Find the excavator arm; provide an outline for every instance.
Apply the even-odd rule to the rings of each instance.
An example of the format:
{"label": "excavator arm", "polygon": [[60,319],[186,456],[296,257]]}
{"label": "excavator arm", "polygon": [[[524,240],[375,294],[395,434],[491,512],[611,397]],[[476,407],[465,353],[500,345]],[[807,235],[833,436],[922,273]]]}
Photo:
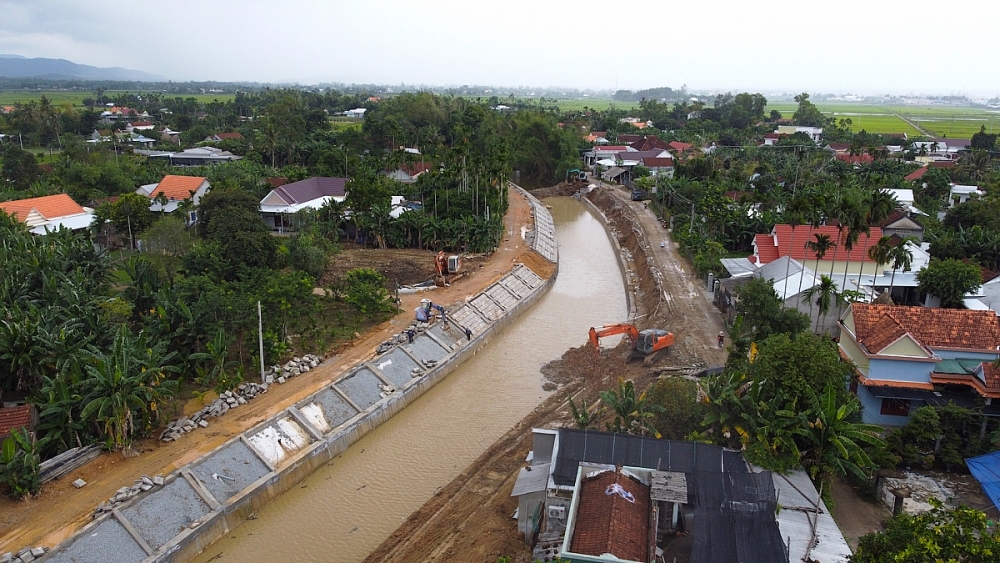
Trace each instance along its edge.
{"label": "excavator arm", "polygon": [[619,323],[617,324],[605,325],[599,329],[591,327],[589,331],[589,338],[591,343],[595,349],[599,349],[599,339],[603,337],[621,334],[626,334],[633,344],[638,340],[639,332],[633,325],[625,323]]}

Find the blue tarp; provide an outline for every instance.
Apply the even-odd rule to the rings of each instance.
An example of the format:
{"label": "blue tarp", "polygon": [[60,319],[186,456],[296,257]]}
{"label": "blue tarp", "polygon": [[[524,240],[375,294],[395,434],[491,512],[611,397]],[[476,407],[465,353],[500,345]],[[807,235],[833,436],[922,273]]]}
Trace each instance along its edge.
{"label": "blue tarp", "polygon": [[980,482],[985,493],[997,509],[1000,510],[1000,450],[992,453],[965,460],[968,467],[973,476]]}

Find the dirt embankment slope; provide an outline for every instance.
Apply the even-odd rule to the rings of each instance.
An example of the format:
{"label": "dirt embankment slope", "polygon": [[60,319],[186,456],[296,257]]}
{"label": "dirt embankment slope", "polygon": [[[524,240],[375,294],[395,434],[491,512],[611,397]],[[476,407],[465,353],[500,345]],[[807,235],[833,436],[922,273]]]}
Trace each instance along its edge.
{"label": "dirt embankment slope", "polygon": [[[212,419],[209,427],[186,435],[179,441],[168,443],[149,438],[135,445],[140,456],[127,459],[116,453],[106,453],[69,475],[45,485],[38,496],[19,503],[0,496],[0,553],[38,545],[53,547],[91,520],[90,515],[94,508],[114,494],[118,488],[130,485],[143,475],[166,474],[198,458],[242,432],[289,407],[334,380],[348,367],[361,360],[372,356],[377,345],[410,324],[414,309],[425,296],[449,308],[463,302],[500,278],[517,263],[524,263],[547,278],[555,268],[527,247],[520,237],[521,228],[532,226],[530,204],[513,188],[504,227],[510,235],[487,260],[477,262],[467,275],[450,286],[429,292],[402,296],[401,313],[364,334],[336,356],[305,375],[291,379],[285,385],[273,385],[265,394],[221,418]],[[375,266],[393,251],[370,250]],[[89,484],[77,490],[70,483],[80,477]],[[418,261],[422,251],[403,251]]]}
{"label": "dirt embankment slope", "polygon": [[599,358],[590,347],[574,348],[541,369],[549,380],[562,386],[410,517],[366,559],[364,563],[444,563],[454,561],[493,563],[501,556],[510,556],[514,563],[531,563],[531,551],[521,539],[511,518],[518,501],[510,496],[518,471],[532,445],[531,428],[573,425],[566,397],[574,396],[574,403],[593,405],[600,390],[605,389],[619,377],[632,378],[643,389],[665,371],[691,371],[699,366],[723,364],[726,353],[715,346],[715,336],[722,327],[721,317],[698,289],[698,284],[669,241],[661,252],[658,240],[669,240],[666,231],[641,203],[633,207],[626,193],[621,196],[606,188],[591,193],[591,201],[605,213],[613,236],[622,249],[630,275],[626,285],[641,317],[634,322],[642,328],[658,326],[675,332],[678,341],[668,355],[657,358],[656,366],[646,367],[637,361],[626,365],[623,360],[629,351],[624,343],[614,350],[603,350]]}

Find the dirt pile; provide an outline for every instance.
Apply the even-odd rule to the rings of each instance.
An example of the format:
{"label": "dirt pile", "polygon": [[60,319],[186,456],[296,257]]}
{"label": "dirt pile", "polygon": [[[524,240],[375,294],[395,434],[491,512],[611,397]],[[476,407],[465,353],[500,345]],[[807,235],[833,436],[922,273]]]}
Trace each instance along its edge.
{"label": "dirt pile", "polygon": [[588,185],[587,182],[571,181],[566,181],[550,187],[536,189],[530,191],[531,194],[540,199],[551,197],[568,196],[572,196],[580,190]]}
{"label": "dirt pile", "polygon": [[605,215],[613,235],[622,249],[628,273],[625,283],[635,299],[636,312],[637,319],[635,325],[641,329],[663,326],[661,321],[666,320],[660,306],[663,301],[663,291],[659,269],[650,253],[650,244],[642,230],[633,210],[626,204],[612,194],[609,188],[592,190],[587,196]]}

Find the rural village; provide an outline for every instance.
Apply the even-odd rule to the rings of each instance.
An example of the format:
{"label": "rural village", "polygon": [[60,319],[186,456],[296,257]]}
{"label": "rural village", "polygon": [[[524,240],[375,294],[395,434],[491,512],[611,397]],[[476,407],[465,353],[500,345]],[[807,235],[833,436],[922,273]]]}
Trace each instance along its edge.
{"label": "rural village", "polygon": [[[326,524],[313,547],[348,542],[357,561],[630,562],[642,563],[1000,561],[1000,364],[1000,158],[991,120],[956,138],[900,114],[870,131],[801,93],[780,108],[755,92],[698,98],[661,88],[630,103],[560,107],[557,99],[271,87],[193,96],[98,83],[75,102],[54,102],[50,93],[0,106],[0,530],[0,563],[271,560],[292,550],[296,516]],[[477,437],[464,447],[433,435],[448,428]],[[424,486],[399,478],[448,465]],[[374,495],[402,496],[409,487],[419,491],[390,509]],[[543,358],[525,368],[515,358],[533,350]],[[365,463],[392,464],[388,473],[368,474]],[[332,516],[311,506],[330,502]]]}

